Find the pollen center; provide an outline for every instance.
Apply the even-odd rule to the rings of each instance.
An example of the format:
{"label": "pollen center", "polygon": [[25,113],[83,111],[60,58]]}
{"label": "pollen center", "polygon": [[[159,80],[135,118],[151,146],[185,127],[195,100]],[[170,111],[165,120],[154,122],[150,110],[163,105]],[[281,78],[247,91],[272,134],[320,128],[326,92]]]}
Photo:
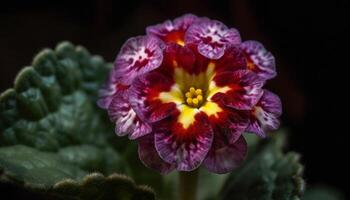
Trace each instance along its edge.
{"label": "pollen center", "polygon": [[185,93],[186,101],[187,104],[192,107],[196,107],[197,108],[201,106],[203,102],[203,93],[202,89],[197,89],[194,87],[190,87],[190,89]]}

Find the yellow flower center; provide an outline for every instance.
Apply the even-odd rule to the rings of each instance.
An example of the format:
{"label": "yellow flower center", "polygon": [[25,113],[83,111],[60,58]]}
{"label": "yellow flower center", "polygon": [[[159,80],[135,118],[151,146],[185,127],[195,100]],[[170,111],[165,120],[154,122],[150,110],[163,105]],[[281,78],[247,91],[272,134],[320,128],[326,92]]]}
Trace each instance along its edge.
{"label": "yellow flower center", "polygon": [[203,102],[203,93],[201,89],[197,89],[193,87],[189,87],[191,88],[185,93],[186,101],[187,104],[192,107],[196,107],[197,108],[201,106]]}
{"label": "yellow flower center", "polygon": [[218,113],[223,111],[221,107],[215,102],[213,102],[211,98],[218,93],[225,93],[231,89],[227,86],[221,87],[217,86],[213,80],[214,74],[215,64],[211,62],[208,65],[207,70],[198,74],[191,74],[187,72],[177,65],[177,61],[174,61],[173,64],[175,68],[174,76],[175,84],[171,87],[170,91],[161,92],[157,98],[160,99],[162,103],[175,103],[180,113],[177,119],[177,122],[181,123],[185,129],[195,122],[195,117],[197,113],[201,112],[205,113],[209,117],[218,117]]}

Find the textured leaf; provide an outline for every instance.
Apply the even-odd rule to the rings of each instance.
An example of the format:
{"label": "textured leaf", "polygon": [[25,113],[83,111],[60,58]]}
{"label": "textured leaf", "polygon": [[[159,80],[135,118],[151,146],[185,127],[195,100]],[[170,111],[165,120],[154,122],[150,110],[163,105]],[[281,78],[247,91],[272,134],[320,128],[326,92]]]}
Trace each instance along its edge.
{"label": "textured leaf", "polygon": [[[102,176],[114,173],[124,173],[129,171],[121,151],[126,144],[120,145],[110,138],[116,138],[112,127],[105,114],[96,107],[97,93],[109,70],[111,65],[104,62],[100,56],[92,56],[82,47],[76,47],[67,42],[63,42],[54,50],[46,49],[40,52],[34,59],[32,66],[26,67],[20,71],[15,80],[14,87],[3,92],[0,97],[0,181],[14,184],[37,191],[49,191],[58,196],[59,191],[68,191],[70,186],[78,188],[80,192],[68,194],[69,198],[82,199],[97,199],[111,193],[110,199],[154,199],[154,194],[151,190],[136,186],[131,179],[121,175]],[[106,187],[95,187],[90,184],[100,183]],[[97,171],[103,174],[88,174]]]}
{"label": "textured leaf", "polygon": [[296,200],[300,198],[304,189],[304,182],[302,178],[302,174],[303,168],[299,162],[298,163],[299,157],[296,153],[290,153],[284,154],[282,151],[282,147],[284,143],[284,138],[283,133],[276,133],[272,138],[260,141],[255,147],[251,147],[248,158],[242,166],[231,174],[225,184],[220,196],[220,199],[227,200],[235,199],[246,200],[253,200],[257,199],[262,200]]}
{"label": "textured leaf", "polygon": [[30,187],[35,188],[45,188],[52,185],[61,180],[67,178],[77,179],[85,175],[87,173],[72,165],[62,162],[57,154],[49,152],[41,152],[35,149],[26,146],[20,145],[13,146],[0,148],[0,168],[4,169],[3,173],[1,178],[15,181],[26,184]]}
{"label": "textured leaf", "polygon": [[55,193],[57,193],[62,196],[70,197],[74,197],[79,199],[94,200],[104,200],[108,199],[115,200],[126,199],[141,200],[145,200],[154,199],[155,197],[153,190],[146,186],[136,186],[132,179],[124,175],[112,174],[106,177],[99,173],[94,173],[86,176],[80,181],[76,181],[71,179],[67,179],[59,182],[55,184],[52,190]]}

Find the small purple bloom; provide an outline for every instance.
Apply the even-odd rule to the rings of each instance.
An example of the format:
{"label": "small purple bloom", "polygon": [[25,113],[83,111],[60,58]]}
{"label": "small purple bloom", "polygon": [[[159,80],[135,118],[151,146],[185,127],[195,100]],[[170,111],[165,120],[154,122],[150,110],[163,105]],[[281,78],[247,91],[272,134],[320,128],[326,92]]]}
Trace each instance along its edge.
{"label": "small purple bloom", "polygon": [[168,173],[175,169],[181,171],[191,171],[203,165],[210,171],[216,173],[227,173],[239,166],[246,156],[247,145],[242,133],[249,131],[265,138],[267,131],[278,129],[281,112],[281,102],[277,96],[263,89],[265,82],[276,76],[274,58],[260,43],[251,41],[241,42],[240,35],[236,29],[227,27],[222,23],[218,21],[187,14],[172,21],[168,20],[161,24],[151,26],[146,29],[147,35],[131,38],[122,47],[116,59],[114,67],[100,93],[99,106],[107,110],[110,118],[116,125],[115,131],[118,136],[124,136],[128,135],[130,139],[137,140],[139,157],[145,166],[156,170],[163,174]]}

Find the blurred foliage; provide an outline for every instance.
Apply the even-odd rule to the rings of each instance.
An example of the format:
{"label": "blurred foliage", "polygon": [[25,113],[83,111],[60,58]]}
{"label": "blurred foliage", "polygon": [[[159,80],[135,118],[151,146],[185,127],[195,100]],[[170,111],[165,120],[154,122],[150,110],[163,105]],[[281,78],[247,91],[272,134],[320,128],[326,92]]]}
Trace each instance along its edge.
{"label": "blurred foliage", "polygon": [[303,167],[299,162],[299,156],[295,153],[292,152],[284,154],[282,150],[285,140],[285,134],[281,131],[276,133],[268,139],[262,140],[254,146],[250,145],[248,157],[244,164],[230,174],[220,194],[220,199],[227,200],[232,199],[249,200],[253,199],[266,200],[291,200],[300,199],[304,189],[304,183],[302,176]]}
{"label": "blurred foliage", "polygon": [[[96,108],[97,92],[111,67],[111,64],[105,63],[100,56],[91,56],[87,50],[80,46],[76,47],[67,42],[63,42],[54,50],[46,49],[40,52],[34,59],[32,66],[24,68],[16,77],[14,87],[3,92],[0,97],[0,145],[0,180],[34,190],[55,194],[57,198],[92,199],[113,199],[155,199],[152,189],[142,186],[136,186],[130,177],[111,173],[126,173],[128,168],[121,151],[118,151],[128,145],[111,141],[114,137],[113,130],[105,114]],[[96,171],[103,174],[90,174]],[[105,178],[103,175],[113,174]]]}
{"label": "blurred foliage", "polygon": [[302,200],[345,200],[345,198],[337,189],[327,186],[313,186],[309,188],[308,189],[303,196]]}

